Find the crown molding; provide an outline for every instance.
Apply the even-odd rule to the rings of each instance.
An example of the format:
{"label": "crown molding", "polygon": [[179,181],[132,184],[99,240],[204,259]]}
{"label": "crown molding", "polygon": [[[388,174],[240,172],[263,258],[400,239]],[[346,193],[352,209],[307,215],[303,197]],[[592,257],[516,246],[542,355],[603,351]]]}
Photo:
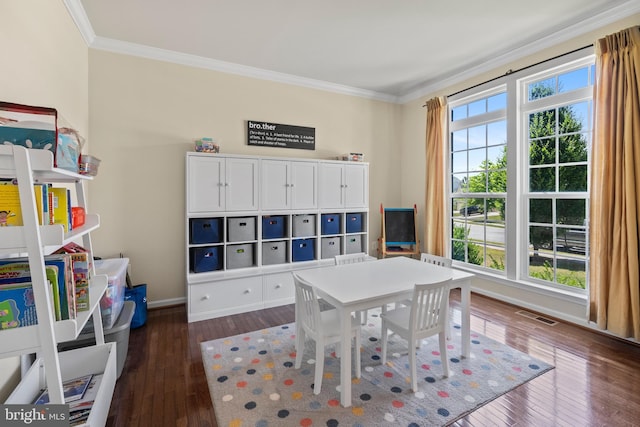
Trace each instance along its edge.
{"label": "crown molding", "polygon": [[91,46],[96,37],[95,33],[83,7],[80,0],[63,0],[64,3],[72,19],[76,25],[87,46]]}
{"label": "crown molding", "polygon": [[465,68],[459,72],[434,80],[409,91],[403,95],[394,95],[313,79],[252,67],[141,45],[96,36],[80,0],[63,0],[73,20],[89,48],[140,57],[247,77],[303,87],[340,94],[399,104],[404,104],[437,92],[484,73],[534,54],[540,51],[597,29],[640,12],[640,3],[636,0],[629,0],[550,34],[544,36],[519,47],[495,56],[489,60]]}
{"label": "crown molding", "polygon": [[248,66],[167,50],[96,36],[89,47],[94,49],[162,61],[193,67],[200,68],[258,79],[299,86],[330,92],[393,103],[397,102],[396,96],[323,81]]}
{"label": "crown molding", "polygon": [[580,36],[640,12],[640,3],[636,0],[630,0],[579,21],[558,31],[537,39],[527,44],[494,57],[490,60],[470,67],[465,67],[465,70],[447,77],[439,78],[404,95],[398,97],[397,103],[402,104],[427,96],[484,73],[534,54],[543,50]]}

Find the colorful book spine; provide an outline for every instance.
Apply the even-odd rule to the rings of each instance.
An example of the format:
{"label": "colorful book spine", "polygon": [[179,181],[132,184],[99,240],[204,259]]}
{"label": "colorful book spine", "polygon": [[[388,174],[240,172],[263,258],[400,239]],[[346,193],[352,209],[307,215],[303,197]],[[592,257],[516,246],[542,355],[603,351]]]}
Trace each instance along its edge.
{"label": "colorful book spine", "polygon": [[33,291],[31,283],[23,283],[16,285],[4,285],[0,286],[0,330],[10,329],[37,324],[37,316]]}
{"label": "colorful book spine", "polygon": [[63,225],[65,233],[71,231],[71,209],[70,193],[68,189],[63,187],[52,187],[48,190],[53,194],[53,223]]}
{"label": "colorful book spine", "polygon": [[10,182],[3,182],[0,186],[0,227],[11,226],[22,226],[23,224],[22,213],[18,186]]}

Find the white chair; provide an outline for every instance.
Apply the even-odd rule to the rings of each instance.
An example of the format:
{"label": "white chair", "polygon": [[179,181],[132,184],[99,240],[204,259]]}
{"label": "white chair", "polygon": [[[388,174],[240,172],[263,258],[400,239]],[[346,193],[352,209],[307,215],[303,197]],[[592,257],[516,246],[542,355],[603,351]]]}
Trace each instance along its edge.
{"label": "white chair", "polygon": [[446,345],[447,328],[449,307],[448,307],[451,278],[434,284],[415,284],[411,306],[400,307],[388,311],[382,315],[382,365],[387,362],[388,332],[389,328],[399,336],[407,340],[409,349],[409,363],[411,371],[411,383],[413,392],[418,392],[417,382],[416,351],[410,343],[420,343],[423,338],[438,334],[441,359],[444,377],[449,377],[449,368]]}
{"label": "white chair", "polygon": [[[341,339],[340,330],[340,320],[336,309],[320,311],[319,300],[312,285],[293,273],[296,296],[296,351],[295,368],[299,369],[301,365],[307,336],[315,341],[315,361],[314,394],[320,394],[324,367],[325,345],[340,343]],[[355,345],[354,352],[357,378],[361,377],[361,359],[360,355],[361,341],[361,330],[359,322],[356,318],[352,318],[351,334],[355,339]],[[339,354],[338,348],[335,353]]]}
{"label": "white chair", "polygon": [[439,256],[425,253],[421,253],[421,261],[445,267],[451,267],[452,265],[452,259]]}
{"label": "white chair", "polygon": [[[425,262],[439,266],[448,267],[450,268],[452,265],[452,259],[430,254],[425,253],[421,253],[420,261]],[[401,304],[407,306],[411,305],[411,299],[407,299],[402,301],[397,304]]]}
{"label": "white chair", "polygon": [[[360,253],[346,254],[342,255],[338,255],[334,256],[336,265],[340,265],[349,264],[367,261],[367,255],[361,251]],[[366,324],[368,315],[368,310],[358,311],[358,317],[360,317],[362,325]]]}

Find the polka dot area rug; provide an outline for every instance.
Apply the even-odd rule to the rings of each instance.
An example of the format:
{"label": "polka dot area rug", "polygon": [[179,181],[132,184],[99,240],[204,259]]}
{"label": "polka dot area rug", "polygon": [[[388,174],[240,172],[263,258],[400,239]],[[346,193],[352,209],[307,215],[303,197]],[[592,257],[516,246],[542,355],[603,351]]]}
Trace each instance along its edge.
{"label": "polka dot area rug", "polygon": [[552,369],[550,365],[472,331],[471,356],[461,359],[460,330],[456,325],[448,346],[451,376],[443,378],[437,336],[423,340],[418,351],[418,393],[411,390],[406,340],[390,335],[387,365],[381,365],[380,320],[378,314],[370,311],[367,325],[362,326],[362,378],[352,380],[352,406],[346,409],[340,405],[339,382],[339,359],[335,357],[335,348],[327,345],[321,394],[313,395],[315,343],[307,340],[301,369],[295,369],[295,324],[289,324],[212,341],[201,343],[202,358],[219,427],[343,426],[364,427],[393,425],[410,427],[447,425],[514,388]]}

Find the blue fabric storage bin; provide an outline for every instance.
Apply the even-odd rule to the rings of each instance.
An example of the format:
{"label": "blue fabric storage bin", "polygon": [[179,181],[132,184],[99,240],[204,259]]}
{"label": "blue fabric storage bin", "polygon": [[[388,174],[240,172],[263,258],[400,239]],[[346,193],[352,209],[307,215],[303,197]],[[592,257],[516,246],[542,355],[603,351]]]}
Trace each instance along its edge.
{"label": "blue fabric storage bin", "polygon": [[325,235],[340,234],[340,214],[321,214],[321,234]]}
{"label": "blue fabric storage bin", "polygon": [[264,216],[262,219],[262,239],[277,239],[285,237],[285,216]]}
{"label": "blue fabric storage bin", "polygon": [[191,248],[190,259],[190,267],[192,272],[197,273],[219,270],[222,266],[222,260],[220,254],[220,247],[218,246],[211,247]]}
{"label": "blue fabric storage bin", "polygon": [[347,214],[346,223],[346,233],[358,233],[363,231],[362,217],[362,213],[351,213]]}
{"label": "blue fabric storage bin", "polygon": [[220,218],[192,218],[190,221],[190,244],[221,243],[221,225],[222,223]]}
{"label": "blue fabric storage bin", "polygon": [[294,239],[292,242],[292,256],[293,262],[306,261],[315,260],[315,239]]}

